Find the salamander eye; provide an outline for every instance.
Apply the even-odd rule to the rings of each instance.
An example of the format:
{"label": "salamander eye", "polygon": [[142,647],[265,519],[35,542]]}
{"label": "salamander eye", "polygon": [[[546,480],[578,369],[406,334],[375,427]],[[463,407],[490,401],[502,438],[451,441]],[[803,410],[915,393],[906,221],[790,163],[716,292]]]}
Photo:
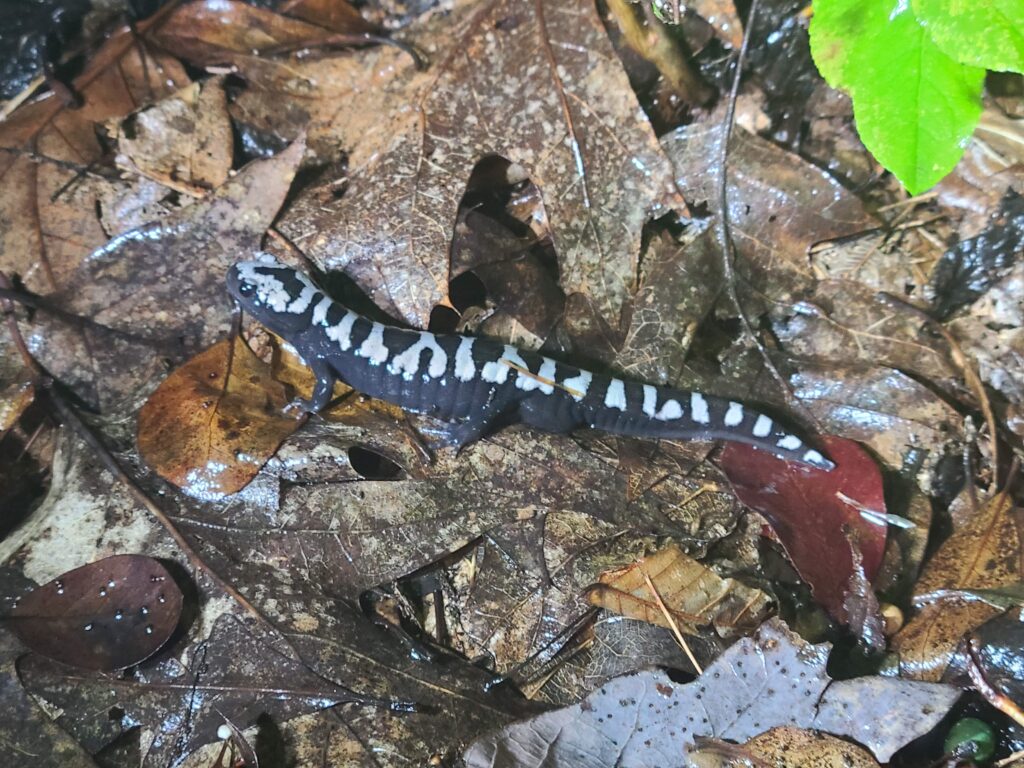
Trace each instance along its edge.
{"label": "salamander eye", "polygon": [[248,283],[241,283],[238,287],[239,293],[243,296],[247,297],[251,295],[255,292],[255,285]]}

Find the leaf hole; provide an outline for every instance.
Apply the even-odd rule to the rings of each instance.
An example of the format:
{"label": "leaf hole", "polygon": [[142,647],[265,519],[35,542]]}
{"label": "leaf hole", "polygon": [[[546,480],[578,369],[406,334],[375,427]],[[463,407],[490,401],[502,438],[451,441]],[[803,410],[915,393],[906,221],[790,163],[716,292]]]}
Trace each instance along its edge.
{"label": "leaf hole", "polygon": [[369,448],[357,445],[349,448],[348,457],[353,470],[364,479],[373,480],[392,480],[399,479],[403,474],[402,468],[396,463],[379,453]]}

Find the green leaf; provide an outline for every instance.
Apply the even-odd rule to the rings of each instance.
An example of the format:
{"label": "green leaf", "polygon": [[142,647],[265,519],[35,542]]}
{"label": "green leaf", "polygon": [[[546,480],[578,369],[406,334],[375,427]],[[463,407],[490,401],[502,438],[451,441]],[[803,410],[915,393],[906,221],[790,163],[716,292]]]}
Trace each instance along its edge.
{"label": "green leaf", "polygon": [[980,97],[985,69],[957,63],[936,46],[909,7],[909,0],[816,0],[810,32],[812,56],[828,84],[848,90],[854,102],[854,113],[861,139],[876,158],[899,179],[912,194],[918,194],[935,184],[956,165],[981,113]]}
{"label": "green leaf", "polygon": [[960,62],[998,71],[1024,72],[1024,0],[912,0],[914,13],[920,20],[936,45],[945,53]]}

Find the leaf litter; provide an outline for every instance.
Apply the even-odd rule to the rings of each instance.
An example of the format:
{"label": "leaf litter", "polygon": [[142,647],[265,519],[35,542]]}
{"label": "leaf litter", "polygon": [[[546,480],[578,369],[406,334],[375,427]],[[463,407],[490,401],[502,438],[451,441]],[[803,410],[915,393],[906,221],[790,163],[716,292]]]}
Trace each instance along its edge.
{"label": "leaf litter", "polygon": [[[839,622],[825,633],[842,642],[844,622],[870,647],[882,644],[874,586],[913,615],[896,643],[903,673],[964,663],[956,644],[970,631],[998,647],[1001,603],[973,595],[1013,590],[1019,546],[1005,500],[960,517],[915,587],[930,526],[956,493],[978,392],[963,377],[963,360],[1014,404],[1017,280],[1004,249],[1012,212],[979,235],[978,208],[1015,199],[968,159],[943,191],[946,201],[965,188],[963,225],[941,223],[942,203],[903,200],[890,180],[874,181],[853,144],[849,103],[829,101],[826,121],[800,100],[788,103],[776,69],[744,84],[743,113],[773,120],[785,145],[735,129],[728,156],[728,207],[737,251],[735,292],[767,355],[737,333],[715,223],[722,106],[691,105],[687,125],[654,134],[673,111],[646,102],[634,52],[654,14],[617,38],[622,12],[602,17],[592,5],[500,0],[400,18],[371,3],[364,18],[341,0],[287,3],[279,13],[234,3],[181,3],[108,37],[69,84],[85,105],[75,111],[50,91],[0,122],[0,228],[4,293],[25,348],[2,336],[6,450],[35,450],[48,475],[38,502],[20,509],[0,552],[13,571],[43,584],[84,564],[137,551],[162,558],[185,586],[185,619],[167,646],[115,676],[73,671],[4,639],[2,701],[40,728],[0,734],[20,755],[61,754],[64,764],[178,764],[206,758],[226,717],[264,762],[392,764],[453,761],[471,741],[470,761],[551,705],[570,706],[525,723],[558,717],[593,755],[599,740],[584,726],[603,690],[666,689],[680,702],[706,683],[723,714],[741,693],[740,657],[788,652],[818,687],[792,711],[798,722],[773,722],[796,676],[767,669],[773,693],[741,703],[748,716],[701,729],[668,708],[654,730],[616,721],[629,745],[690,733],[693,753],[742,749],[767,760],[779,743],[872,764],[864,752],[844,751],[828,734],[851,737],[884,762],[912,736],[931,730],[956,699],[951,689],[869,676],[832,682],[823,676],[824,647],[806,645],[774,620],[727,649],[731,631],[750,631],[789,588],[765,569],[759,517],[783,519],[754,491],[791,486],[784,551]],[[816,431],[858,441],[859,482],[829,490],[770,459],[758,484],[759,458],[706,445],[508,430],[454,455],[444,426],[337,388],[334,407],[304,424],[278,416],[280,405],[310,387],[308,372],[287,348],[250,323],[230,342],[224,269],[261,248],[327,272],[331,288],[416,327],[448,321],[632,376],[766,403]],[[681,27],[707,86],[739,38],[733,6],[706,2]],[[878,295],[883,290],[926,306],[961,287],[941,271],[980,247],[975,292],[943,305],[957,344]],[[590,606],[586,590],[619,569],[618,606],[634,619]],[[984,437],[968,465],[982,483],[1000,479]],[[952,609],[941,636],[915,633],[929,618],[930,596]],[[802,44],[796,17],[772,12],[794,57]],[[945,566],[990,552],[999,576]],[[688,686],[638,668],[653,664],[703,676]],[[722,614],[738,594],[758,597],[739,625]],[[35,408],[63,414],[61,429],[29,426]],[[404,26],[398,45],[374,45],[379,29]],[[750,66],[774,68],[770,33]],[[660,551],[672,564],[635,582]],[[217,465],[201,495],[187,478]],[[801,158],[792,125],[812,125]],[[816,521],[838,499],[843,524]],[[484,286],[467,304],[462,295],[469,274]],[[663,53],[639,52],[673,78]],[[984,653],[978,656],[997,684],[1002,668]],[[687,652],[661,623],[685,628]],[[856,664],[840,641],[831,663]],[[781,369],[787,388],[766,373],[765,358]],[[883,530],[894,514],[918,527]],[[25,377],[24,351],[44,367]],[[1016,144],[999,144],[1003,166]]]}

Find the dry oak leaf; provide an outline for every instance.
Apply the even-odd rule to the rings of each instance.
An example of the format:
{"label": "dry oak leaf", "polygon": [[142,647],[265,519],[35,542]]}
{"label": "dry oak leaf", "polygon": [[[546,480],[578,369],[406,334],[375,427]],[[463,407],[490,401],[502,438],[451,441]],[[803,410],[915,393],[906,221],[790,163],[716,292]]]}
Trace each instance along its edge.
{"label": "dry oak leaf", "polygon": [[138,422],[138,448],[144,460],[162,477],[196,498],[215,499],[237,492],[249,483],[284,440],[297,429],[302,421],[281,412],[287,401],[284,386],[272,379],[269,368],[254,355],[240,338],[236,337],[232,354],[230,340],[222,341],[193,358],[170,375],[149,398],[140,411]]}
{"label": "dry oak leaf", "polygon": [[616,326],[625,300],[635,291],[643,225],[655,215],[686,208],[673,184],[671,168],[638,103],[592,3],[581,0],[494,0],[481,5],[468,4],[439,22],[430,40],[445,40],[448,47],[430,53],[435,64],[429,73],[415,72],[405,53],[375,50],[337,62],[312,64],[292,74],[317,84],[316,94],[255,93],[238,104],[247,114],[274,126],[284,120],[289,104],[300,104],[314,125],[310,130],[311,147],[322,147],[324,138],[348,151],[347,188],[342,198],[325,203],[319,190],[309,190],[300,196],[280,227],[327,271],[347,271],[383,310],[424,328],[434,305],[447,302],[449,267],[447,256],[460,200],[476,163],[495,154],[510,161],[541,190],[558,257],[561,285],[567,295],[579,291],[589,296],[600,313]]}
{"label": "dry oak leaf", "polygon": [[998,608],[965,595],[942,595],[944,590],[997,589],[1012,586],[1021,580],[1020,512],[1007,493],[999,493],[978,510],[975,516],[946,540],[925,567],[916,587],[915,600],[921,611],[893,638],[893,647],[900,655],[902,675],[924,680],[939,680],[952,659],[956,647],[965,634],[1001,612]]}
{"label": "dry oak leaf", "polygon": [[686,554],[676,545],[671,545],[628,566],[603,573],[599,578],[600,583],[589,588],[586,595],[592,604],[612,612],[668,628],[672,627],[651,590],[645,575],[649,578],[672,618],[681,631],[697,635],[701,626],[713,625],[723,637],[756,627],[766,612],[770,599],[767,594],[729,578],[725,579]]}
{"label": "dry oak leaf", "polygon": [[699,748],[690,751],[688,757],[693,768],[737,768],[742,765],[760,768],[786,768],[798,766],[802,768],[879,768],[879,763],[864,749],[832,735],[813,730],[781,726],[765,732],[741,745],[735,745],[712,739],[698,740]]}

